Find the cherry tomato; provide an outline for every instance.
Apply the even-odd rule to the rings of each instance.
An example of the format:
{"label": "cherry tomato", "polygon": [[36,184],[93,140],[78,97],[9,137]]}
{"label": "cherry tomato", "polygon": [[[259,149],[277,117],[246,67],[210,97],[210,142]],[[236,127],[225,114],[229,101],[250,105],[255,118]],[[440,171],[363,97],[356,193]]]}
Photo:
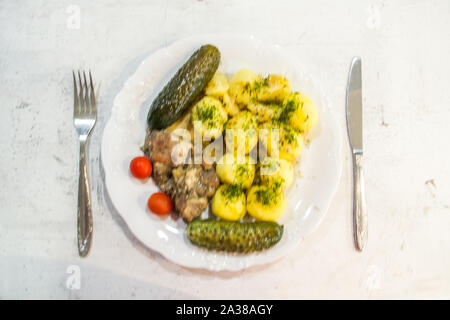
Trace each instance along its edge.
{"label": "cherry tomato", "polygon": [[166,194],[162,192],[157,192],[153,194],[152,194],[148,200],[147,204],[149,209],[154,213],[158,215],[166,215],[170,213],[172,211],[173,207],[172,201],[170,197]]}
{"label": "cherry tomato", "polygon": [[133,159],[130,164],[130,170],[133,176],[139,179],[144,179],[150,177],[150,176],[152,172],[152,164],[149,159],[143,156],[138,156]]}

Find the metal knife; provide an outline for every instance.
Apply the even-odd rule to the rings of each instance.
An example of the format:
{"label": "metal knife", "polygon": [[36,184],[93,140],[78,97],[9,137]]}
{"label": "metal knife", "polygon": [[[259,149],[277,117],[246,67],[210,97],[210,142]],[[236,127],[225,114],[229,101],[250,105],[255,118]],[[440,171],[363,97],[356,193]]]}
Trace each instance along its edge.
{"label": "metal knife", "polygon": [[368,218],[366,209],[365,190],[362,166],[363,152],[363,117],[362,94],[361,57],[354,57],[351,63],[348,79],[346,95],[346,104],[347,126],[353,161],[353,220],[355,245],[357,250],[361,251],[366,247],[368,236]]}

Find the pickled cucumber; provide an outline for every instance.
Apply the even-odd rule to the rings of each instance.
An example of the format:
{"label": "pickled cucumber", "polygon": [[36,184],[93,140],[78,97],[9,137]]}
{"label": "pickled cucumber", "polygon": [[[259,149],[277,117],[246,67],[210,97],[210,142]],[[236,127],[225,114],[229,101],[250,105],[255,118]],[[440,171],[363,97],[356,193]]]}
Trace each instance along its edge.
{"label": "pickled cucumber", "polygon": [[214,75],[218,67],[220,60],[220,52],[216,47],[208,44],[201,47],[190,57],[167,84],[154,100],[150,108],[147,118],[147,124],[150,129],[163,129],[169,126],[179,119],[190,106],[195,102]]}
{"label": "pickled cucumber", "polygon": [[274,222],[248,222],[242,223],[234,221],[214,220],[210,219],[204,220],[196,219],[188,224],[186,231],[188,239],[195,245],[206,248],[210,250],[214,250],[231,252],[248,253],[267,249],[275,245],[281,239],[283,232],[283,227]]}

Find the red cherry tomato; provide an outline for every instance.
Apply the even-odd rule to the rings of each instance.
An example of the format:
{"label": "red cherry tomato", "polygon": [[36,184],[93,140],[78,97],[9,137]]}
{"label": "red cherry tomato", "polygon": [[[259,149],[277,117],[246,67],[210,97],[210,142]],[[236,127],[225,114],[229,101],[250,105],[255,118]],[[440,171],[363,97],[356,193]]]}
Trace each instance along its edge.
{"label": "red cherry tomato", "polygon": [[130,170],[133,176],[139,179],[144,179],[150,177],[150,176],[152,172],[152,164],[149,159],[143,156],[138,156],[140,157],[136,157],[131,161],[130,166]]}
{"label": "red cherry tomato", "polygon": [[166,215],[170,213],[172,211],[173,207],[172,201],[170,197],[166,194],[161,192],[157,192],[153,194],[152,194],[148,200],[147,204],[149,209],[154,213],[158,215]]}

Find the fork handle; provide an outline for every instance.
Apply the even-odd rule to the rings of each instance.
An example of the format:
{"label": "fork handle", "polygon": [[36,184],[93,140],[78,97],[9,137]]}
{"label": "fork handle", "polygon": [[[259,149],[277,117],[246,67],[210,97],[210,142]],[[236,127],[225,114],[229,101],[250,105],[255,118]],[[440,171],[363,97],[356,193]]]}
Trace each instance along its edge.
{"label": "fork handle", "polygon": [[362,167],[362,161],[363,155],[358,153],[353,153],[353,217],[354,227],[355,245],[358,251],[362,251],[365,247],[367,243],[368,233],[368,218],[366,208],[365,189],[363,172]]}
{"label": "fork handle", "polygon": [[93,223],[91,205],[90,187],[87,163],[87,158],[88,139],[80,140],[80,161],[78,187],[78,201],[77,224],[78,252],[79,251],[79,256],[84,257],[88,254],[91,244],[93,227]]}

